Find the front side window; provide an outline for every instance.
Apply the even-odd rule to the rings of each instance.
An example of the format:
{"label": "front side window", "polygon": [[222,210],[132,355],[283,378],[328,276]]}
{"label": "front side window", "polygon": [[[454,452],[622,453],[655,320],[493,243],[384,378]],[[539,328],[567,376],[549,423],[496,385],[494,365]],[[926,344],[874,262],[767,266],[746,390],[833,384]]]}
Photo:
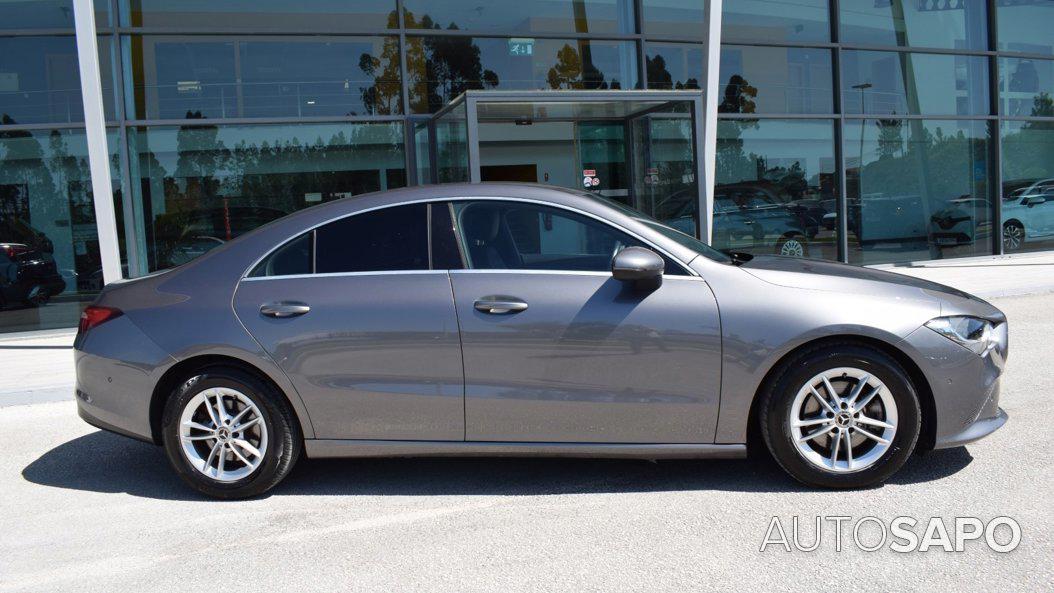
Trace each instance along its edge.
{"label": "front side window", "polygon": [[[648,246],[627,234],[601,222],[564,210],[535,204],[514,202],[481,201],[454,203],[456,225],[470,269],[610,272],[612,258],[620,249],[630,246]],[[667,274],[684,274],[682,267],[667,259]]]}

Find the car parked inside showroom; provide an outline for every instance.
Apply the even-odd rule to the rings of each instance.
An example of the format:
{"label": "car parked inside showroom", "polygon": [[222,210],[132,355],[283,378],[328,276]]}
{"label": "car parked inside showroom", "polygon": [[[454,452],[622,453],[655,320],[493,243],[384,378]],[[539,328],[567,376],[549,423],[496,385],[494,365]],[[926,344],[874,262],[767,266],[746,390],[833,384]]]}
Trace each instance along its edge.
{"label": "car parked inside showroom", "polygon": [[1033,242],[1054,240],[1054,178],[1034,181],[1025,186],[1012,191],[1004,197],[1002,204],[1002,227],[1004,251],[1009,252],[1020,250],[1028,242]]}
{"label": "car parked inside showroom", "polygon": [[625,206],[588,193],[530,184],[453,184],[407,188],[324,203],[265,225],[172,270],[108,285],[83,315],[74,347],[78,412],[89,424],[163,446],[176,473],[199,492],[226,499],[258,495],[277,485],[300,458],[395,456],[570,456],[656,459],[744,457],[749,447],[769,452],[789,475],[813,487],[854,488],[879,484],[895,473],[915,451],[962,446],[997,430],[1008,418],[999,406],[999,380],[1008,353],[1006,316],[980,298],[938,284],[882,271],[798,258],[724,253]]}

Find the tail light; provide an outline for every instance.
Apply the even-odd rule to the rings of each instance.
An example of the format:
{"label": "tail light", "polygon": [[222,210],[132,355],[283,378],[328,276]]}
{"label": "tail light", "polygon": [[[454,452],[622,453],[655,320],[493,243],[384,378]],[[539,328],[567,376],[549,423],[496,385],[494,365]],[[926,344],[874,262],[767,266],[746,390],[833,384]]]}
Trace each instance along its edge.
{"label": "tail light", "polygon": [[121,310],[113,307],[97,306],[92,305],[86,308],[81,315],[78,330],[78,334],[82,335],[87,333],[91,329],[117,317],[123,314]]}

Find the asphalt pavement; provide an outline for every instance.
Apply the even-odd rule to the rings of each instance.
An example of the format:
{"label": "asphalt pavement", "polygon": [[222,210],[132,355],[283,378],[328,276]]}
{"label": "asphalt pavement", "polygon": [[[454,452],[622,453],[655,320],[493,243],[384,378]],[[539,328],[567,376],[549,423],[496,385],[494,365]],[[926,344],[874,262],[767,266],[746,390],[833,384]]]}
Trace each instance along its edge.
{"label": "asphalt pavement", "polygon": [[[73,400],[0,406],[0,591],[661,591],[710,590],[885,591],[1054,591],[1052,511],[1054,427],[1054,295],[996,299],[1011,320],[1010,359],[1001,401],[1011,418],[1003,430],[972,446],[917,456],[885,486],[864,491],[838,492],[809,489],[792,482],[769,460],[660,462],[538,459],[306,460],[270,496],[250,501],[216,502],[193,495],[170,471],[161,449],[93,429],[77,418]],[[974,540],[962,551],[861,551],[846,532],[837,551],[830,517],[849,516],[848,530],[863,516],[888,524],[898,517],[915,518],[920,539],[932,517],[951,530],[957,517],[975,517],[987,524],[997,517],[1011,517],[1021,528],[1021,541],[1012,552],[999,553]],[[801,522],[803,545],[814,541],[813,521],[822,516],[820,546],[810,553],[771,544],[760,551],[775,516],[788,533],[795,515]],[[15,363],[13,351],[0,350],[0,394],[20,391],[11,379],[33,356]],[[60,339],[56,338],[51,376],[68,372]],[[872,522],[860,531],[869,546],[882,534]],[[42,376],[25,389],[55,390]]]}

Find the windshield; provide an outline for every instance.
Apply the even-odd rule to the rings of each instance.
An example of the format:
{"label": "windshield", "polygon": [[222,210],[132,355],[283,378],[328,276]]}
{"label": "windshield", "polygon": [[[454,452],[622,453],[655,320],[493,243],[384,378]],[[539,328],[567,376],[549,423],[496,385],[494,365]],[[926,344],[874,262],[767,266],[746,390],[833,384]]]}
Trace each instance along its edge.
{"label": "windshield", "polygon": [[733,259],[696,238],[669,226],[646,214],[617,201],[594,194],[587,194],[592,197],[616,209],[640,222],[678,244],[699,254],[711,260],[721,263],[732,263]]}

